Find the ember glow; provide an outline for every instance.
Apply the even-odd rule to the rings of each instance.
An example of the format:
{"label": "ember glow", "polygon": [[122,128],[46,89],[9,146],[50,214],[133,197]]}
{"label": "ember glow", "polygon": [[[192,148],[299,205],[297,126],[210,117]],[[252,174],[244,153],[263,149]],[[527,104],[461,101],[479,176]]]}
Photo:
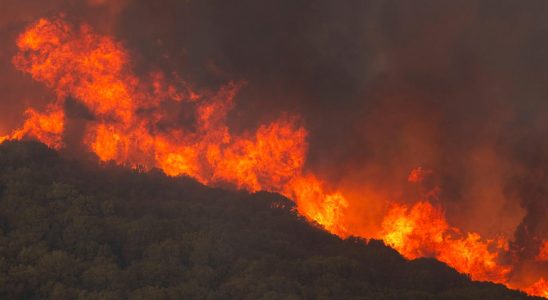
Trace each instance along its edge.
{"label": "ember glow", "polygon": [[[30,138],[36,139],[57,150],[65,147],[67,98],[80,103],[88,115],[81,142],[103,162],[114,161],[119,164],[144,170],[159,168],[170,176],[189,175],[205,185],[228,186],[253,192],[263,190],[281,193],[296,202],[299,213],[341,237],[359,235],[354,229],[357,221],[346,218],[347,212],[353,208],[353,203],[366,202],[368,199],[351,199],[315,174],[305,169],[308,147],[307,139],[308,133],[298,116],[283,115],[268,123],[261,124],[254,130],[235,132],[227,125],[227,116],[234,106],[234,100],[243,84],[235,82],[226,84],[217,91],[195,91],[190,84],[182,80],[167,80],[165,74],[154,72],[142,78],[133,71],[129,54],[120,41],[97,33],[87,25],[76,26],[60,18],[40,19],[19,36],[17,43],[19,52],[13,60],[14,65],[54,91],[56,96],[43,112],[29,108],[22,126],[0,140]],[[541,276],[529,287],[511,283],[512,262],[503,262],[502,256],[509,253],[509,242],[506,238],[486,239],[474,232],[464,232],[448,223],[443,208],[433,202],[440,194],[437,186],[409,204],[385,200],[391,204],[383,219],[382,228],[374,238],[381,238],[407,258],[434,257],[475,280],[490,281],[521,289],[532,295],[548,297],[548,284]],[[180,103],[193,110],[192,126],[165,126]],[[407,184],[417,185],[434,172],[420,167],[410,171]],[[536,259],[545,261],[548,256],[548,242],[545,242]]]}
{"label": "ember glow", "polygon": [[539,253],[536,258],[537,260],[542,262],[544,261],[548,262],[548,241],[544,241],[541,246]]}
{"label": "ember glow", "polygon": [[540,296],[541,297],[548,298],[548,281],[543,278],[541,278],[535,283],[529,287],[524,290],[524,291],[530,295]]}

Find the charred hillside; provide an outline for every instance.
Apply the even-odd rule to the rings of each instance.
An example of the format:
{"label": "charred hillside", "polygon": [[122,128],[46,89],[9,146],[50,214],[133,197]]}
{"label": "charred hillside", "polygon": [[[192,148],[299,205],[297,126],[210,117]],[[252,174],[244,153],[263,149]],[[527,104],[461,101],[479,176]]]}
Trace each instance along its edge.
{"label": "charred hillside", "polygon": [[297,214],[292,202],[277,194],[237,192],[206,187],[190,179],[168,177],[159,172],[140,173],[120,167],[68,160],[41,144],[32,142],[4,142],[0,147],[0,299],[73,299],[77,298],[130,299],[526,299],[526,295],[495,284],[474,282],[443,264],[432,259],[405,260],[394,250],[375,240],[367,241],[354,238],[343,240],[311,224]]}

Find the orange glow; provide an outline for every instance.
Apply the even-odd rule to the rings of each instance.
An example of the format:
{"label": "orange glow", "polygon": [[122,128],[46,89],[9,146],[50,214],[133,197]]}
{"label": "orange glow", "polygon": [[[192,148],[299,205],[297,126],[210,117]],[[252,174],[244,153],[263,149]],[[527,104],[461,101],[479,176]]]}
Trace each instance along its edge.
{"label": "orange glow", "polygon": [[432,172],[431,170],[426,170],[421,167],[417,167],[411,171],[408,177],[408,181],[414,183],[418,183],[423,181],[425,177],[433,173]]}
{"label": "orange glow", "polygon": [[505,251],[506,245],[504,241],[482,241],[480,236],[475,233],[462,234],[459,229],[449,226],[446,221],[442,210],[425,201],[420,201],[411,207],[399,204],[394,204],[383,221],[383,240],[407,258],[412,259],[423,257],[433,257],[453,267],[462,273],[469,274],[475,280],[503,283],[506,281],[506,275],[511,271],[510,267],[498,263],[498,251]]}
{"label": "orange glow", "polygon": [[524,290],[526,293],[533,296],[537,296],[541,297],[548,298],[548,281],[543,278],[540,278],[537,282],[532,285]]}
{"label": "orange glow", "polygon": [[46,113],[42,113],[38,112],[33,109],[28,109],[25,113],[27,118],[22,127],[5,136],[0,137],[0,143],[6,140],[19,140],[27,136],[38,140],[52,148],[58,149],[62,147],[62,137],[64,122],[64,114],[62,110],[54,106],[51,106]]}
{"label": "orange glow", "polygon": [[[342,233],[338,218],[347,203],[341,193],[326,193],[320,180],[311,175],[302,175],[307,149],[307,131],[298,124],[298,118],[284,117],[267,124],[261,124],[256,131],[247,131],[237,135],[232,133],[226,124],[226,116],[233,106],[233,100],[242,85],[238,83],[229,83],[215,93],[209,92],[200,93],[193,91],[184,81],[180,90],[176,85],[166,82],[165,76],[160,72],[151,73],[149,80],[141,80],[130,69],[127,53],[120,43],[108,37],[99,35],[86,25],[76,27],[60,19],[41,19],[29,28],[18,38],[17,45],[20,51],[13,61],[18,69],[31,74],[33,78],[44,83],[58,94],[52,107],[62,107],[66,98],[70,97],[82,103],[95,117],[87,123],[84,143],[102,161],[114,161],[120,164],[143,169],[160,168],[169,176],[187,175],[209,185],[227,184],[253,192],[263,190],[281,193],[292,198],[304,208],[299,212],[335,232]],[[23,128],[2,139],[17,139],[29,135],[55,148],[62,147],[64,110],[58,109],[51,113],[42,115],[31,110]],[[166,102],[188,102],[194,105],[195,124],[193,130],[182,128],[160,128],[159,124],[170,114],[161,105]],[[152,113],[140,114],[145,110]]]}
{"label": "orange glow", "polygon": [[[233,132],[227,124],[227,116],[234,105],[234,99],[241,88],[242,83],[228,83],[217,91],[193,91],[189,84],[181,80],[170,81],[159,71],[140,78],[131,68],[130,57],[120,42],[94,32],[88,25],[74,26],[61,19],[40,19],[19,36],[17,43],[19,52],[13,60],[15,66],[52,89],[57,96],[43,113],[29,108],[22,126],[6,136],[0,136],[0,143],[8,139],[34,138],[56,149],[62,148],[65,123],[64,99],[71,98],[81,103],[93,117],[86,121],[83,144],[103,162],[112,161],[122,165],[143,170],[158,168],[170,176],[190,176],[202,183],[213,186],[228,186],[253,192],[264,190],[279,193],[295,201],[300,214],[340,236],[359,235],[360,221],[347,216],[354,203],[367,202],[367,199],[349,199],[332,185],[305,169],[308,146],[307,139],[308,133],[297,117],[285,116],[240,133]],[[377,235],[407,258],[434,257],[476,280],[487,280],[508,285],[511,267],[499,262],[499,253],[507,251],[507,240],[484,240],[475,232],[466,233],[448,224],[442,209],[423,199],[412,205],[393,203],[382,221],[382,230]],[[192,126],[165,126],[180,118],[171,108],[183,103],[191,108]],[[418,167],[409,174],[408,182],[419,183],[434,172]],[[546,281],[540,280],[526,291],[531,294],[546,296]],[[441,189],[435,188],[424,195],[424,199],[437,198]],[[548,242],[537,258],[544,261],[548,256]]]}
{"label": "orange glow", "polygon": [[536,260],[540,261],[544,261],[548,262],[548,241],[544,241],[542,245],[536,258]]}
{"label": "orange glow", "polygon": [[327,193],[324,189],[324,184],[312,175],[295,177],[289,184],[282,193],[287,197],[295,200],[298,210],[301,214],[318,223],[331,232],[341,236],[347,236],[348,232],[343,219],[343,210],[348,207],[348,203],[344,196],[338,192]]}

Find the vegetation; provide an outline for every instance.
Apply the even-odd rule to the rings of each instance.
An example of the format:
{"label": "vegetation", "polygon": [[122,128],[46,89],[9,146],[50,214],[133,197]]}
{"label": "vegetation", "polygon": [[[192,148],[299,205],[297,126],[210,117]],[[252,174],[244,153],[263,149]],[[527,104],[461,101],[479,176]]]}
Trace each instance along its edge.
{"label": "vegetation", "polygon": [[311,224],[295,213],[292,202],[276,194],[263,193],[251,194],[205,187],[188,178],[170,178],[157,171],[142,173],[119,167],[65,159],[41,144],[30,142],[5,142],[0,148],[0,298],[9,299],[245,299],[526,299],[525,295],[495,284],[473,282],[440,262],[428,259],[408,261],[379,241],[353,238],[342,240]]}

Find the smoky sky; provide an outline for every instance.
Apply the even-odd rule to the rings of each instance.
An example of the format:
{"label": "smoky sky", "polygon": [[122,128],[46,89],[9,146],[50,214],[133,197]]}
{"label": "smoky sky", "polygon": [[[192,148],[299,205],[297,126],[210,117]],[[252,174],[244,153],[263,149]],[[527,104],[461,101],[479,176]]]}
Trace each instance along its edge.
{"label": "smoky sky", "polygon": [[[354,190],[362,185],[380,186],[385,190],[398,191],[409,170],[419,165],[434,169],[444,192],[441,198],[455,222],[467,229],[483,230],[487,232],[512,231],[523,216],[527,219],[543,218],[546,212],[546,147],[548,107],[546,81],[548,77],[548,3],[540,1],[265,1],[246,0],[242,1],[136,1],[128,4],[118,18],[116,34],[139,54],[138,68],[156,68],[183,74],[197,84],[213,88],[230,80],[243,80],[248,83],[241,93],[231,117],[232,126],[235,130],[248,128],[283,111],[301,115],[310,135],[309,168],[321,173],[323,177]],[[531,189],[540,191],[533,197],[529,195]],[[533,232],[542,227],[537,221]],[[500,219],[511,220],[502,226]],[[392,197],[402,197],[396,191]]]}
{"label": "smoky sky", "polygon": [[[443,203],[451,223],[489,235],[517,233],[516,243],[527,244],[533,239],[521,237],[527,235],[540,239],[548,237],[546,220],[548,179],[548,1],[388,1],[340,1],[314,0],[268,1],[256,0],[60,1],[8,1],[0,23],[0,69],[2,95],[0,109],[11,112],[2,123],[14,127],[23,109],[30,103],[46,103],[51,94],[11,66],[17,33],[36,18],[64,13],[76,20],[89,23],[100,32],[113,35],[129,49],[134,69],[139,73],[161,70],[170,76],[182,76],[200,89],[216,89],[230,81],[246,81],[228,121],[234,131],[246,130],[284,113],[300,116],[309,133],[310,148],[307,167],[338,187],[356,194],[375,188],[384,197],[408,201],[407,174],[413,167],[422,166],[433,170],[442,191],[439,201]],[[375,218],[375,209],[365,199],[355,204],[356,218]]]}

